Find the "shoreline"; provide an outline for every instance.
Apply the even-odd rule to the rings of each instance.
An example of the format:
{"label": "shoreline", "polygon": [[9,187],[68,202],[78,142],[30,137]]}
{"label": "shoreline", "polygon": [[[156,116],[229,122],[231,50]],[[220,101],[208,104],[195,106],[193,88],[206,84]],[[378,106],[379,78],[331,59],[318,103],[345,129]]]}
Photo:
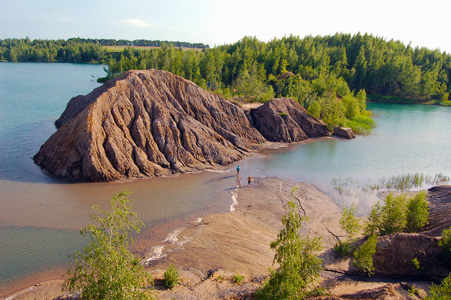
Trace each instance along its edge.
{"label": "shoreline", "polygon": [[[325,250],[333,245],[337,239],[327,231],[334,230],[337,226],[341,211],[338,206],[330,196],[320,191],[316,186],[306,183],[295,183],[289,180],[282,180],[272,177],[266,178],[255,178],[251,186],[244,185],[231,191],[231,196],[236,193],[236,202],[232,203],[234,210],[222,213],[215,213],[204,216],[200,219],[190,221],[170,232],[164,241],[157,243],[144,239],[138,242],[133,252],[143,253],[147,249],[142,260],[149,260],[146,270],[153,272],[166,269],[171,262],[180,270],[195,269],[202,273],[207,273],[213,269],[227,269],[254,277],[267,275],[269,269],[272,265],[274,253],[270,248],[270,243],[276,238],[277,234],[282,227],[281,218],[285,214],[283,206],[291,197],[290,193],[293,186],[297,185],[296,199],[310,215],[310,220],[306,229],[309,234],[322,236]],[[42,294],[58,296],[63,294],[61,290],[61,279],[59,287],[54,280],[50,279],[41,283],[37,287],[30,286],[8,293],[8,299],[46,299],[40,298]],[[152,247],[164,244],[160,257],[156,260],[150,260],[150,254]]]}
{"label": "shoreline", "polygon": [[[189,299],[219,299],[225,294],[235,295],[241,291],[251,292],[260,286],[269,273],[268,269],[278,267],[273,265],[274,251],[270,249],[270,243],[275,240],[279,231],[283,228],[281,220],[285,213],[285,205],[290,199],[300,204],[300,211],[309,217],[309,221],[303,224],[302,234],[321,238],[324,248],[318,255],[323,261],[324,270],[320,279],[321,285],[334,295],[342,295],[367,290],[383,289],[387,292],[408,296],[408,291],[404,286],[415,283],[415,287],[427,292],[430,282],[405,279],[371,278],[347,275],[357,273],[349,258],[337,259],[333,247],[339,238],[345,235],[339,224],[341,209],[331,196],[322,191],[313,184],[280,179],[275,177],[255,177],[252,185],[231,189],[232,204],[227,212],[207,214],[196,219],[175,220],[163,225],[170,229],[168,234],[163,238],[157,239],[151,236],[152,229],[130,247],[133,254],[141,256],[141,261],[145,263],[145,270],[153,275],[157,299],[171,299],[178,297]],[[4,293],[8,299],[51,299],[65,294],[61,290],[62,280],[49,279],[36,286],[29,285],[13,292]],[[180,284],[171,291],[162,287],[163,274],[170,264],[174,265],[181,273]],[[245,277],[242,287],[234,284],[231,278],[238,273]],[[291,197],[292,187],[297,189]],[[217,278],[229,278],[224,281]]]}
{"label": "shoreline", "polygon": [[[333,137],[322,137],[289,144],[285,143],[268,143],[264,148],[250,152],[248,156],[239,161],[227,166],[216,166],[211,169],[202,170],[197,172],[181,173],[173,174],[169,176],[151,177],[136,178],[126,179],[103,183],[100,183],[109,186],[114,186],[120,184],[131,182],[143,182],[157,178],[166,179],[176,178],[180,176],[188,176],[192,174],[197,174],[205,172],[221,173],[234,172],[234,166],[244,160],[263,158],[269,153],[273,151],[285,151],[291,147],[294,146],[305,143],[312,142],[322,139],[330,139]],[[39,271],[31,273],[23,277],[12,280],[3,284],[5,290],[0,292],[0,298],[13,295],[28,289],[38,283],[43,283],[48,280],[60,279],[61,275],[55,276],[48,275],[56,272],[54,270],[62,270],[62,267],[56,267],[49,270]],[[142,244],[138,243],[131,246],[136,249],[137,255],[141,253],[141,256],[151,249],[143,249]],[[153,238],[143,237],[143,233],[135,238],[138,240],[142,238],[143,239],[150,240],[154,242],[157,241]],[[173,224],[178,223],[180,226],[180,220],[172,220],[168,223]],[[155,227],[166,227],[167,224],[160,224]],[[197,213],[190,213],[191,216],[200,214]],[[233,204],[233,198],[230,205],[226,205],[229,207]],[[186,222],[186,216],[182,220]],[[205,214],[204,210],[201,214]],[[44,280],[40,280],[42,276]],[[206,212],[210,214],[212,212]],[[173,230],[169,230],[170,233]]]}
{"label": "shoreline", "polygon": [[[180,269],[187,269],[194,268],[206,272],[212,268],[232,268],[244,272],[250,272],[256,275],[266,273],[271,266],[274,253],[269,249],[270,242],[274,240],[282,226],[281,219],[284,214],[281,204],[289,200],[291,188],[295,183],[288,180],[273,178],[255,178],[252,186],[244,185],[240,188],[234,188],[231,192],[232,200],[236,192],[236,203],[231,200],[234,210],[222,213],[216,213],[203,216],[201,220],[187,220],[182,224],[178,221],[171,221],[176,226],[166,225],[172,228],[166,238],[157,242],[153,238],[141,237],[132,247],[133,253],[140,254],[143,260],[149,259],[152,247],[164,245],[161,257],[157,260],[149,262],[148,270],[159,269],[165,269],[168,262],[172,262]],[[327,203],[335,208],[334,212],[339,213],[338,206],[331,197],[322,192],[315,186],[305,183],[297,183],[306,196],[312,192],[327,198]],[[33,286],[22,286],[16,286],[16,291],[3,292],[13,299],[31,299],[27,295]],[[60,286],[57,291],[54,287],[49,287],[56,296],[63,294]],[[32,289],[36,292],[46,286],[46,282],[57,278],[49,278],[48,281],[42,281],[40,289]],[[168,236],[173,234],[172,241]],[[278,198],[283,197],[282,203]],[[312,220],[317,218],[311,216]]]}

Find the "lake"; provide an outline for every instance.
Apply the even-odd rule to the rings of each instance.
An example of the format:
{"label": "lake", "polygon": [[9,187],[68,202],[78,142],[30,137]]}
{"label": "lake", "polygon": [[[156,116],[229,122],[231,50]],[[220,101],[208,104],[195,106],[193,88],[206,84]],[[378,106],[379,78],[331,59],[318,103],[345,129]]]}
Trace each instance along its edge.
{"label": "lake", "polygon": [[[0,284],[0,288],[39,272],[65,267],[71,260],[67,256],[82,248],[84,242],[79,233],[79,229],[88,224],[92,205],[98,204],[105,208],[114,194],[126,189],[132,192],[130,198],[133,209],[146,225],[146,233],[158,244],[172,231],[185,222],[193,221],[205,214],[228,211],[232,202],[231,194],[235,185],[235,164],[216,171],[182,175],[168,178],[156,178],[114,183],[84,183],[70,184],[58,182],[44,174],[31,159],[50,135],[55,131],[54,122],[63,111],[68,101],[76,95],[86,94],[99,85],[94,79],[104,75],[101,65],[14,63],[0,63]],[[358,136],[354,141],[329,138],[306,142],[275,151],[263,151],[264,155],[239,162],[243,179],[249,176],[271,176],[312,183],[331,195],[341,206],[356,202],[362,213],[366,213],[377,198],[374,194],[341,195],[334,188],[331,182],[335,179],[364,183],[374,183],[382,178],[411,173],[422,173],[432,176],[437,173],[451,176],[451,143],[450,108],[434,106],[369,104],[378,125],[371,136]]]}

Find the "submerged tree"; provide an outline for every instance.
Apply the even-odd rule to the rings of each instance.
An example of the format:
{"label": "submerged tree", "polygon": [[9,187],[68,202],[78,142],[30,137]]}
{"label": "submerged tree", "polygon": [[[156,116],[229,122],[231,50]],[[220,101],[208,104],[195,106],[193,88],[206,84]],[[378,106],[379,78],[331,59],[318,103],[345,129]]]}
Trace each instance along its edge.
{"label": "submerged tree", "polygon": [[71,293],[81,292],[81,299],[147,299],[154,298],[145,287],[153,281],[150,274],[144,271],[137,258],[128,250],[129,240],[133,243],[133,239],[129,235],[132,229],[138,233],[143,223],[137,220],[137,216],[131,209],[128,198],[130,192],[124,191],[113,196],[109,210],[103,211],[97,205],[93,206],[94,214],[91,218],[99,225],[89,225],[79,231],[84,237],[88,237],[92,240],[81,252],[77,251],[73,256],[76,263],[75,269],[69,269],[66,274],[70,276],[65,282],[63,288],[68,289]]}
{"label": "submerged tree", "polygon": [[309,219],[306,217],[301,217],[298,211],[298,207],[295,203],[290,201],[288,205],[289,212],[281,219],[284,227],[278,235],[277,240],[271,243],[271,249],[275,249],[276,253],[273,261],[279,263],[279,269],[271,271],[270,279],[266,282],[262,290],[259,290],[256,295],[258,299],[305,299],[310,295],[314,280],[319,277],[322,263],[321,259],[316,255],[322,248],[321,238],[314,238],[312,239],[307,236],[301,236],[299,233],[302,227],[302,223]]}

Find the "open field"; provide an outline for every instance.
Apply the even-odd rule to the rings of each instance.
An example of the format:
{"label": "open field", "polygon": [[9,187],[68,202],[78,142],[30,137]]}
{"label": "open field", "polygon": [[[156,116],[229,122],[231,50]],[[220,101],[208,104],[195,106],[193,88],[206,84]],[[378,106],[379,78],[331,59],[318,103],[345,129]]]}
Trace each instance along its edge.
{"label": "open field", "polygon": [[[108,52],[121,52],[126,48],[130,48],[148,50],[150,49],[161,48],[157,46],[104,46],[105,50],[106,48]],[[181,48],[185,51],[190,50],[202,51],[202,48],[196,48],[183,47]]]}

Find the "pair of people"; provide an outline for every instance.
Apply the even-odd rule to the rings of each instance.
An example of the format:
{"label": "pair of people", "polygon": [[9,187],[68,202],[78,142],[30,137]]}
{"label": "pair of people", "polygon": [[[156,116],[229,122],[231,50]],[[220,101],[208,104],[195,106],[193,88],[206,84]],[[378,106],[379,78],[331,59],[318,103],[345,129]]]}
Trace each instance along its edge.
{"label": "pair of people", "polygon": [[[241,186],[241,179],[243,178],[240,178],[240,171],[241,169],[239,165],[237,167],[237,184],[240,188]],[[252,178],[249,174],[248,179],[248,185],[251,185],[252,181]]]}

